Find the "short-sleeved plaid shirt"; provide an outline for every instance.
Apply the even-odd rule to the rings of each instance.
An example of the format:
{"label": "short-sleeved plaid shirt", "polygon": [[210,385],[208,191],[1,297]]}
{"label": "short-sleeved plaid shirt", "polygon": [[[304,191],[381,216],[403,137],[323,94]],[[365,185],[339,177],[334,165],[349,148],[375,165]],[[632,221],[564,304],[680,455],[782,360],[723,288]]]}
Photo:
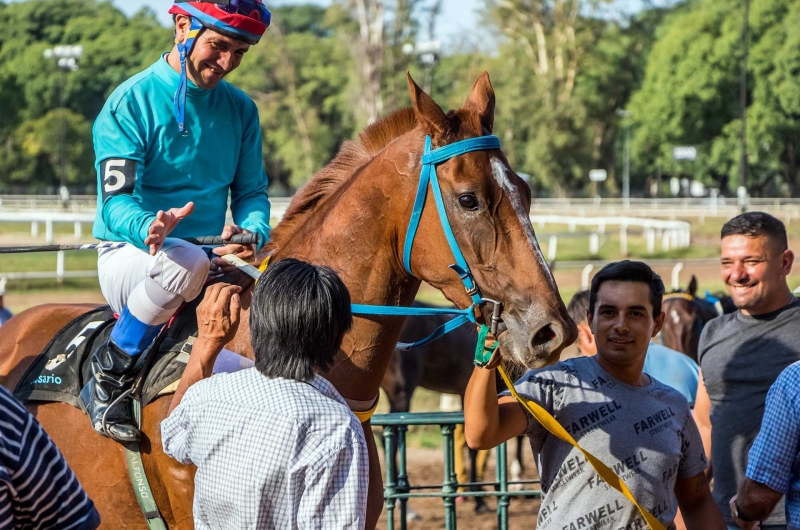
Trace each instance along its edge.
{"label": "short-sleeved plaid shirt", "polygon": [[785,368],[770,389],[766,400],[765,411],[759,434],[750,450],[746,474],[750,479],[765,485],[776,491],[783,492],[786,497],[786,515],[788,527],[793,530],[800,530],[800,361]]}
{"label": "short-sleeved plaid shirt", "polygon": [[319,375],[306,383],[280,378],[267,378],[253,368],[233,373],[219,374],[190,386],[176,410],[161,423],[164,452],[184,463],[194,463],[197,467],[193,508],[194,521],[196,529],[241,528],[360,529],[364,528],[368,485],[368,455],[362,427],[334,387]]}

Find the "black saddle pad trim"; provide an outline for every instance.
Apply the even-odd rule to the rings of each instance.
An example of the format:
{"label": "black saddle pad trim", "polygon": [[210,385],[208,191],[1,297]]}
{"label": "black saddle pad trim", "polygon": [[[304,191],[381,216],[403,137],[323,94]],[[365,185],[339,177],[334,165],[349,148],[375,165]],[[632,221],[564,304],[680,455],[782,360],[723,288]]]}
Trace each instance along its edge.
{"label": "black saddle pad trim", "polygon": [[[79,395],[81,389],[91,375],[89,360],[94,350],[108,338],[116,321],[113,311],[106,305],[78,316],[58,332],[27,370],[14,391],[15,396],[23,402],[65,402],[83,410],[83,405]],[[147,352],[146,355],[157,355],[156,359],[149,363],[151,367],[145,377],[141,398],[143,406],[155,400],[161,391],[180,379],[185,368],[185,357],[180,357],[188,338],[197,334],[196,307],[203,298],[199,295],[194,301],[184,306],[171,325],[166,331],[157,352]],[[89,322],[103,322],[83,334],[85,338],[66,357],[65,361],[47,369],[48,364],[52,365],[59,356],[63,356]]]}
{"label": "black saddle pad trim", "polygon": [[[109,306],[101,306],[77,317],[59,331],[54,336],[32,364],[28,368],[14,390],[14,394],[21,402],[36,401],[54,401],[68,403],[83,410],[82,402],[74,392],[56,390],[49,388],[34,388],[33,382],[43,375],[45,367],[50,360],[47,353],[51,351],[56,343],[71,342],[74,337],[67,336],[67,332],[78,332],[78,326],[84,322],[89,322],[95,319],[101,319],[107,321],[96,330],[100,332],[115,321],[113,312]],[[76,358],[79,362],[78,373],[84,360],[89,358],[76,352]],[[94,343],[93,336],[81,345],[83,350]]]}

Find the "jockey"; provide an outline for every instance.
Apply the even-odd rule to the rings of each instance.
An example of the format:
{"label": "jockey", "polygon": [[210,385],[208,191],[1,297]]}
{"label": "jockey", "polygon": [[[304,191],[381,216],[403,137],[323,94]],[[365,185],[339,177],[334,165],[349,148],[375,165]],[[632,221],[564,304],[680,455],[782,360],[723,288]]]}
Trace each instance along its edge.
{"label": "jockey", "polygon": [[[175,22],[175,46],[148,68],[124,82],[110,95],[93,127],[98,183],[98,207],[92,235],[101,240],[128,242],[126,246],[98,251],[99,284],[107,302],[120,316],[108,342],[102,345],[91,358],[92,377],[80,393],[94,430],[121,443],[137,441],[140,435],[127,396],[115,403],[131,385],[138,367],[137,359],[182,304],[199,296],[210,269],[223,272],[232,268],[218,256],[233,254],[252,262],[258,249],[252,246],[228,245],[213,249],[211,265],[205,251],[178,238],[220,233],[226,239],[237,233],[257,233],[262,245],[269,238],[269,202],[266,191],[267,181],[262,159],[262,141],[257,108],[249,97],[222,79],[237,67],[248,48],[257,43],[270,23],[270,14],[260,0],[176,0],[170,10]],[[234,225],[224,225],[229,196]]]}

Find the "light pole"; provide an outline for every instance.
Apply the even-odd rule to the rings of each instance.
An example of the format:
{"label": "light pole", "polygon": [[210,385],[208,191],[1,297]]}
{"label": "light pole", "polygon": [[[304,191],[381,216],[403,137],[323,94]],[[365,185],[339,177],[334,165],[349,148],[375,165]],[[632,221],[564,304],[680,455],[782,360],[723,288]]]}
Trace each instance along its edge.
{"label": "light pole", "polygon": [[58,67],[60,71],[60,100],[61,114],[59,159],[60,169],[60,184],[59,193],[65,206],[70,197],[66,186],[65,132],[65,110],[66,104],[65,93],[66,72],[78,70],[78,59],[82,56],[83,48],[79,45],[75,46],[61,45],[44,51],[44,57],[48,59],[56,59]]}
{"label": "light pole", "polygon": [[623,119],[624,133],[623,175],[623,186],[622,190],[623,204],[624,208],[630,208],[630,125],[629,118],[633,115],[630,111],[623,109],[617,109],[616,114]]}
{"label": "light pole", "polygon": [[420,63],[424,69],[425,75],[422,85],[423,90],[431,96],[432,80],[433,71],[439,60],[441,48],[441,42],[432,40],[430,41],[420,41],[415,44],[407,43],[403,45],[402,49],[403,53],[407,55],[416,54]]}
{"label": "light pole", "polygon": [[[749,48],[749,0],[743,0],[743,23],[742,34],[743,56],[740,80],[740,103],[741,125],[741,143],[740,164],[739,189],[736,194],[741,197],[746,196],[747,158],[746,119],[747,89],[747,68]],[[740,207],[743,212],[745,211],[745,199],[740,199]]]}

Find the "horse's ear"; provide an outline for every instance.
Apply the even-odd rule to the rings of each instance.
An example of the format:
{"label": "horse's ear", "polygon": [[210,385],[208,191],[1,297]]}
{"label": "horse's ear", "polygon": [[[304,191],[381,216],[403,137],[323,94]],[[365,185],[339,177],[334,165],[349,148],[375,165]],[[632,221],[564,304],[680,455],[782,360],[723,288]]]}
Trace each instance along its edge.
{"label": "horse's ear", "polygon": [[438,104],[414,82],[410,74],[407,71],[408,85],[413,107],[417,121],[432,138],[440,135],[446,131],[448,127],[447,116]]}
{"label": "horse's ear", "polygon": [[495,108],[495,94],[489,76],[488,72],[484,72],[476,81],[465,103],[464,108],[474,113],[478,116],[481,128],[486,130],[491,135],[493,127]]}
{"label": "horse's ear", "polygon": [[698,281],[695,275],[692,275],[689,285],[687,289],[687,293],[693,297],[697,296],[696,295],[697,290],[698,286]]}

